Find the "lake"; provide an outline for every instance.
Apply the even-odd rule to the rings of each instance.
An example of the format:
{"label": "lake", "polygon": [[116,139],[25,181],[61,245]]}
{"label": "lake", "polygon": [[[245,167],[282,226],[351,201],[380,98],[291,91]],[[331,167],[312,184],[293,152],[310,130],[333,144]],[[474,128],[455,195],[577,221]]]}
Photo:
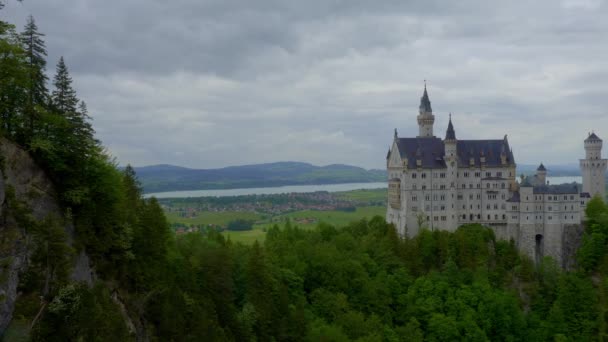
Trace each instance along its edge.
{"label": "lake", "polygon": [[221,197],[247,195],[260,194],[304,193],[320,191],[335,192],[363,189],[371,189],[386,188],[388,183],[380,182],[373,182],[371,183],[352,183],[336,184],[314,185],[299,185],[261,188],[224,189],[218,190],[199,190],[179,191],[165,192],[145,194],[144,197],[169,198],[206,197]]}
{"label": "lake", "polygon": [[[169,198],[206,197],[222,197],[246,195],[263,194],[301,193],[306,193],[319,191],[336,192],[364,189],[371,189],[386,188],[388,183],[382,182],[374,182],[370,183],[352,183],[336,184],[314,185],[300,185],[273,187],[259,188],[224,189],[216,190],[197,190],[177,191],[153,193],[145,194],[144,197]],[[582,176],[561,176],[559,177],[547,177],[547,180],[552,184],[572,183],[573,182],[582,183]]]}

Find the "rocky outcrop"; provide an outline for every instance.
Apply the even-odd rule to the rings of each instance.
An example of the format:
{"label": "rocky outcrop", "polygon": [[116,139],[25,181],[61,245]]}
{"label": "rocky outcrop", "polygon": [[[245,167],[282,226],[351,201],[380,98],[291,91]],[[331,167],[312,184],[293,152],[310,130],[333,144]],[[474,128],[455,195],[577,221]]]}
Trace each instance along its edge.
{"label": "rocky outcrop", "polygon": [[573,270],[576,266],[576,253],[582,242],[582,240],[586,227],[585,223],[578,225],[569,225],[564,228],[562,239],[563,267],[568,270]]}
{"label": "rocky outcrop", "polygon": [[[27,269],[29,256],[31,252],[30,241],[28,234],[28,222],[41,221],[50,215],[63,216],[53,184],[42,169],[38,166],[26,151],[5,139],[0,138],[0,308],[0,337],[11,320],[14,307],[17,296],[17,289],[20,275]],[[94,281],[94,273],[91,268],[88,257],[84,251],[80,251],[75,258],[72,276],[73,280],[86,282],[90,284]],[[74,240],[74,228],[69,222],[64,226],[70,243]]]}

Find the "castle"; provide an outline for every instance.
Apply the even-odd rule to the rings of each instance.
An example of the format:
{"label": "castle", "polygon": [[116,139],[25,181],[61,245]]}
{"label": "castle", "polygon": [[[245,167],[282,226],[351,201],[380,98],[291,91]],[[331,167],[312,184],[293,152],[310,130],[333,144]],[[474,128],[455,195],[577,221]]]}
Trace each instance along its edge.
{"label": "castle", "polygon": [[602,140],[593,132],[584,141],[586,156],[579,161],[583,179],[582,190],[575,183],[551,185],[546,181],[547,171],[542,162],[534,176],[516,178],[516,163],[506,135],[502,139],[488,140],[462,140],[457,138],[450,114],[445,140],[434,136],[433,129],[435,119],[425,84],[417,118],[419,129],[419,136],[410,138],[400,138],[395,130],[393,142],[387,154],[388,192],[387,221],[394,224],[401,236],[415,236],[422,227],[453,231],[462,224],[477,223],[492,228],[499,239],[514,240],[520,250],[538,262],[544,256],[550,256],[564,266],[566,262],[564,252],[566,242],[573,231],[580,231],[586,205],[592,196],[598,195],[605,199],[605,174],[608,159],[601,159]]}

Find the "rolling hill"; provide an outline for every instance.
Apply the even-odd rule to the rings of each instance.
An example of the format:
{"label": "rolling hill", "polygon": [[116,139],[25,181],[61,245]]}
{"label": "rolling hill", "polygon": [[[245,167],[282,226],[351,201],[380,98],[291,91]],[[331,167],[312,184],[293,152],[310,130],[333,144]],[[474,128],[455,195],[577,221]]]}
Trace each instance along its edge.
{"label": "rolling hill", "polygon": [[382,170],[368,170],[358,167],[339,164],[320,166],[299,162],[278,162],[272,163],[226,167],[217,169],[193,169],[164,164],[141,167],[136,167],[135,169],[146,193],[167,191],[238,188],[266,187],[290,185],[330,184],[360,182],[380,182],[386,180],[386,172]]}

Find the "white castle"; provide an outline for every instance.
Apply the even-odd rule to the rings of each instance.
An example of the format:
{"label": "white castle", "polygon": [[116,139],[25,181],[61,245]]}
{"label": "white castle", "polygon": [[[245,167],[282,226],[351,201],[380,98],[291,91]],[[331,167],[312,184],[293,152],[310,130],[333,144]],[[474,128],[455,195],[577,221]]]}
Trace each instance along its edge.
{"label": "white castle", "polygon": [[547,171],[541,162],[534,176],[522,177],[517,181],[515,159],[506,135],[500,140],[465,140],[457,139],[450,115],[445,140],[433,135],[434,116],[425,84],[417,119],[419,127],[419,136],[410,138],[400,138],[395,130],[394,139],[387,156],[388,190],[387,221],[394,224],[401,236],[415,236],[422,227],[452,231],[463,224],[478,223],[492,228],[499,239],[513,239],[520,250],[538,262],[544,255],[551,256],[561,264],[565,265],[564,254],[565,243],[573,230],[580,231],[586,204],[592,196],[598,195],[605,200],[605,174],[608,159],[601,159],[602,140],[592,132],[584,141],[585,159],[580,160],[583,181],[582,190],[575,183],[550,186],[546,179]]}

